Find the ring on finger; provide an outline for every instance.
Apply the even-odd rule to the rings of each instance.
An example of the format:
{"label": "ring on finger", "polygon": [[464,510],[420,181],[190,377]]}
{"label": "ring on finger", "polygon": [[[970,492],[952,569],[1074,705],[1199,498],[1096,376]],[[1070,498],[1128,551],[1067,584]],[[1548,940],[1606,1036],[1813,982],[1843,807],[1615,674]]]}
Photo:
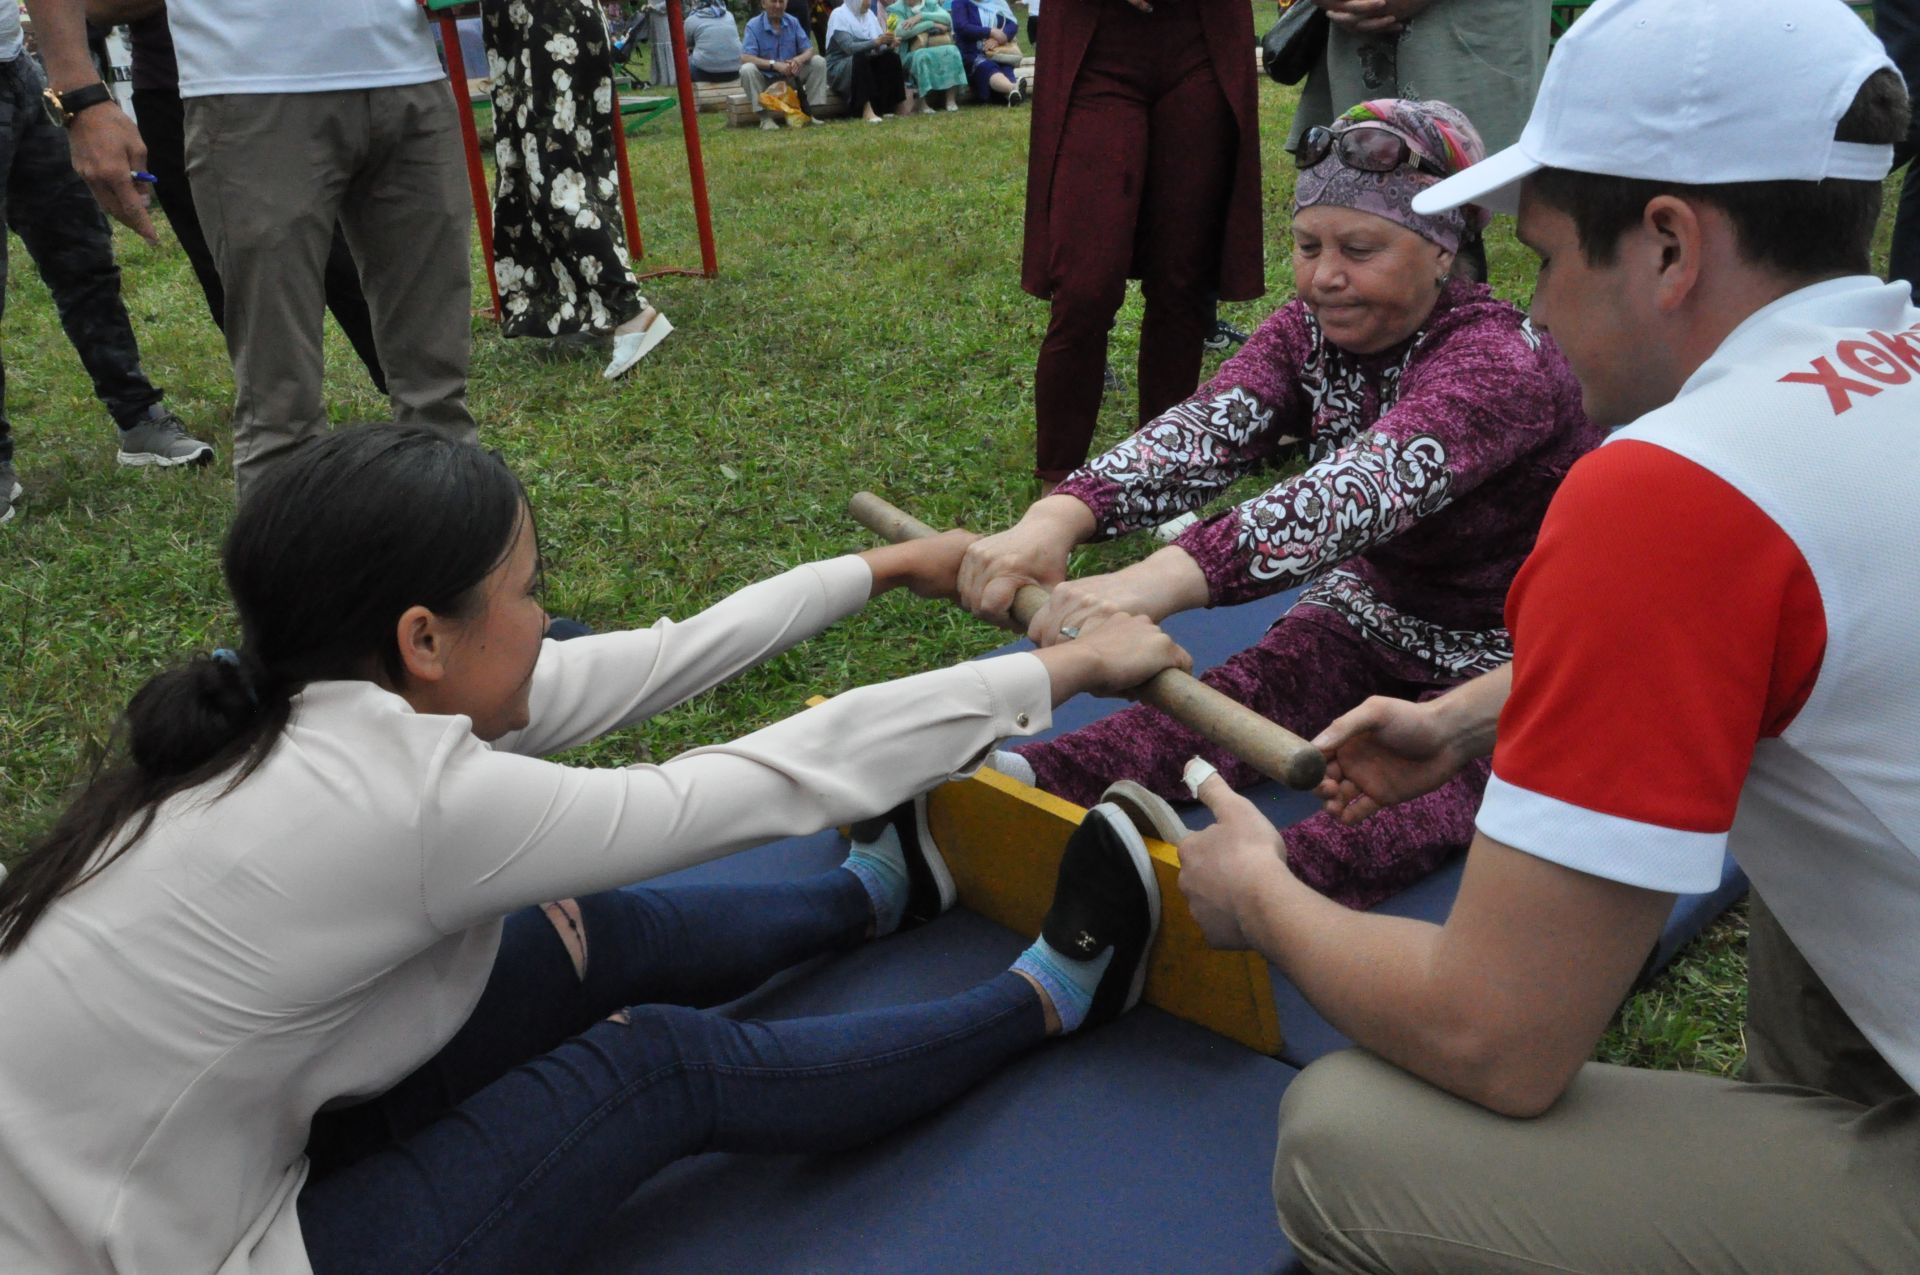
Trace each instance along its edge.
{"label": "ring on finger", "polygon": [[1062,637],[1070,640],[1077,639],[1080,635],[1080,630],[1077,626],[1067,625],[1062,625],[1059,630]]}

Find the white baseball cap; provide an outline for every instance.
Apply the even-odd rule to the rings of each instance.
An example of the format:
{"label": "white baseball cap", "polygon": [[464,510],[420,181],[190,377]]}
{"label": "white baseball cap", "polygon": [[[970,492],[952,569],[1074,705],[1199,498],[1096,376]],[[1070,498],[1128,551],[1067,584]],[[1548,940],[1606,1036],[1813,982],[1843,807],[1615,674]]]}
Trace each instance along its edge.
{"label": "white baseball cap", "polygon": [[1413,209],[1427,215],[1472,202],[1506,213],[1517,212],[1521,180],[1544,167],[1683,184],[1840,178],[1879,181],[1892,169],[1892,146],[1834,141],[1833,130],[1870,74],[1893,65],[1880,41],[1842,0],[1600,0],[1576,20],[1554,50],[1519,142],[1415,195]]}

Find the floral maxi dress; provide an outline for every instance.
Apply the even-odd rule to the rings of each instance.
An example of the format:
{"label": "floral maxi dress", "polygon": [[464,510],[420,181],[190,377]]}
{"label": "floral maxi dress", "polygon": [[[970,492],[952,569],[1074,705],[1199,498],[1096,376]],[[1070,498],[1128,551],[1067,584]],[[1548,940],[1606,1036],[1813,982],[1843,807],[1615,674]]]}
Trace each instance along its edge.
{"label": "floral maxi dress", "polygon": [[607,332],[640,313],[646,304],[627,262],[616,175],[613,72],[609,35],[597,0],[482,0],[482,18],[492,84],[497,180],[494,201],[495,273],[502,299],[504,336],[513,337]]}

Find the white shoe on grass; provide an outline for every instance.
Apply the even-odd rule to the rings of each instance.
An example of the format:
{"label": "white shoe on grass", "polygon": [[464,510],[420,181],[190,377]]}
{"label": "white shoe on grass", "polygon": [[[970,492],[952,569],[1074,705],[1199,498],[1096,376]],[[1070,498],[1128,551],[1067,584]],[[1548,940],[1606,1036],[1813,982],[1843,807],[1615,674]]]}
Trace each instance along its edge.
{"label": "white shoe on grass", "polygon": [[610,361],[603,372],[603,378],[610,380],[616,379],[628,371],[673,332],[673,325],[665,316],[656,311],[653,321],[642,330],[615,334]]}

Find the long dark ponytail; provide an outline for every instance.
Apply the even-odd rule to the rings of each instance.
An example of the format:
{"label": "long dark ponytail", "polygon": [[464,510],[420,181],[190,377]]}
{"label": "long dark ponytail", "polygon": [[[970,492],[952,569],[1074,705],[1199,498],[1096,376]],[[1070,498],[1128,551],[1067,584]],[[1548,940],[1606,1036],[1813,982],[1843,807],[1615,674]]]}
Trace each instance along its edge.
{"label": "long dark ponytail", "polygon": [[382,676],[396,688],[406,683],[395,635],[399,616],[415,604],[451,617],[470,614],[483,581],[511,550],[525,496],[518,481],[495,454],[412,427],[364,426],[342,430],[308,447],[260,483],[238,512],[225,540],[222,565],[244,635],[238,650],[198,656],[158,674],[137,690],[86,785],[47,834],[0,884],[0,956],[15,950],[52,903],[105,869],[150,828],[160,806],[171,797],[230,774],[222,795],[244,781],[265,761],[288,722],[293,697],[313,680]]}

